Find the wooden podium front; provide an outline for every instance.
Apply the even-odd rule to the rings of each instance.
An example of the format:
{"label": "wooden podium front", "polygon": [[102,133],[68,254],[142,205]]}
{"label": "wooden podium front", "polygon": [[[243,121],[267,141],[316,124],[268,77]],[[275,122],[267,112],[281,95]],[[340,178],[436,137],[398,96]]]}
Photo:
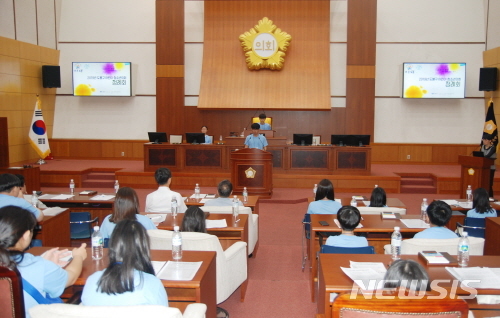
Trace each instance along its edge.
{"label": "wooden podium front", "polygon": [[272,181],[273,157],[271,153],[258,149],[246,148],[240,150],[231,152],[230,158],[231,164],[231,180],[233,184],[233,192],[236,194],[241,194],[244,187],[247,187],[248,192],[252,195],[257,195],[263,198],[271,198],[273,190]]}
{"label": "wooden podium front", "polygon": [[489,191],[490,187],[490,167],[494,164],[494,160],[487,158],[482,157],[466,156],[459,156],[458,161],[461,166],[461,185],[460,198],[465,198],[466,190],[468,185],[471,185],[472,189],[483,188]]}

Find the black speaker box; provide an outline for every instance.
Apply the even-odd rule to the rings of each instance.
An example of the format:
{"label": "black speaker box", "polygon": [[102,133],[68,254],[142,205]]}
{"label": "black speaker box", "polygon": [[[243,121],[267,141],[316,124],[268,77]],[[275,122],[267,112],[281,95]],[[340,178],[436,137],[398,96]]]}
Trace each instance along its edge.
{"label": "black speaker box", "polygon": [[494,91],[496,90],[497,80],[497,68],[493,67],[488,67],[490,68],[480,68],[479,90],[480,91]]}
{"label": "black speaker box", "polygon": [[60,66],[43,65],[42,68],[42,73],[43,87],[46,88],[60,88],[61,86],[60,70]]}

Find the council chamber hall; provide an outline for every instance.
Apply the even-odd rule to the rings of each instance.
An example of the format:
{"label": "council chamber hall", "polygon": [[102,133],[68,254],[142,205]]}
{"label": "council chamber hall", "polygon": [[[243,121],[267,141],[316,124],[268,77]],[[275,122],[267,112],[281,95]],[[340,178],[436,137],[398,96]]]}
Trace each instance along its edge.
{"label": "council chamber hall", "polygon": [[[46,1],[26,2],[15,0],[0,2],[0,173],[19,175],[25,180],[25,197],[30,203],[34,192],[44,216],[35,228],[32,247],[25,252],[38,256],[54,247],[74,249],[87,242],[88,256],[83,260],[81,273],[59,296],[66,302],[75,300],[93,274],[109,267],[113,246],[105,247],[103,260],[92,260],[91,237],[95,226],[106,227],[105,221],[119,209],[119,189],[132,188],[137,198],[137,221],[146,215],[155,227],[148,230],[151,260],[166,266],[156,273],[166,291],[170,313],[157,312],[146,303],[126,308],[127,302],[108,303],[126,317],[137,315],[135,311],[170,317],[355,317],[410,314],[443,317],[500,317],[500,258],[499,239],[500,181],[495,173],[498,138],[496,119],[500,103],[497,74],[500,62],[500,3],[493,1],[442,0],[410,2],[394,0],[253,0]],[[371,289],[352,276],[358,266],[371,266],[362,279],[375,282],[394,268],[391,241],[395,226],[401,234],[400,259],[425,271],[430,288],[414,298],[387,288]],[[93,305],[73,306],[35,306],[17,276],[1,267],[0,276],[11,276],[12,291],[0,297],[10,304],[1,317],[46,317],[55,315],[51,310],[62,310],[65,317],[93,316],[101,310]],[[199,265],[188,278],[166,276],[171,254],[174,227],[183,225],[185,213],[172,214],[170,196],[179,193],[178,208],[203,210],[207,233],[182,231],[183,263]],[[348,235],[367,240],[364,249],[348,245],[329,252],[327,240]],[[150,212],[148,195],[168,187],[167,207],[160,213]],[[418,238],[419,234],[436,227],[456,232],[456,239]],[[472,221],[469,211],[477,208],[481,188],[491,216]],[[348,230],[339,211],[354,206],[361,225]],[[434,206],[444,201],[451,212],[442,221],[434,220],[426,206]],[[459,266],[458,244],[467,231],[469,266]],[[209,206],[212,199],[240,200],[238,215],[231,206]],[[444,264],[435,265],[423,255],[426,250],[441,254]],[[382,189],[385,203],[374,207],[373,194]],[[231,181],[229,196],[222,191],[223,180]],[[157,181],[165,167],[169,172],[164,183]],[[319,203],[327,206],[323,212],[311,212]],[[0,207],[5,199],[10,190],[0,191]],[[463,282],[476,279],[480,282],[470,285]]]}

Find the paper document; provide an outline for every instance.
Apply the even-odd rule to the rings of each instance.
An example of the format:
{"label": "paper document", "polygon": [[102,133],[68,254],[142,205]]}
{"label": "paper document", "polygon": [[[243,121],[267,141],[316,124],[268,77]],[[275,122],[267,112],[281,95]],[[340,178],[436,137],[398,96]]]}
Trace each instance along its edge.
{"label": "paper document", "polygon": [[452,274],[455,278],[459,280],[468,287],[477,288],[500,289],[500,276],[498,276],[498,269],[494,269],[477,267],[467,267],[463,268],[457,267],[446,267],[446,270]]}
{"label": "paper document", "polygon": [[201,199],[200,202],[201,203],[206,203],[208,201],[213,200],[209,198],[203,198],[205,199]]}
{"label": "paper document", "polygon": [[[334,222],[338,227],[339,228],[341,228],[341,226],[338,220],[336,219],[333,220]],[[363,226],[360,222],[356,228],[363,228]]]}
{"label": "paper document", "polygon": [[153,214],[146,214],[147,217],[150,218],[153,223],[157,224],[162,222],[165,221],[167,214],[161,213],[157,213]]}
{"label": "paper document", "polygon": [[[55,200],[64,200],[68,199],[72,197],[74,197],[74,195],[59,194],[61,195],[56,195],[50,198],[50,199]],[[45,196],[43,196],[38,198],[41,199],[43,199],[41,198]],[[48,197],[47,199],[49,199]]]}
{"label": "paper document", "polygon": [[84,190],[86,191],[82,191],[78,194],[83,195],[88,195],[97,193],[97,191],[93,190]]}
{"label": "paper document", "polygon": [[51,199],[57,195],[51,194],[44,194],[40,196],[39,195],[39,199]]}
{"label": "paper document", "polygon": [[67,208],[53,207],[49,208],[48,208],[42,211],[45,216],[55,216],[66,210],[67,210]]}
{"label": "paper document", "polygon": [[[188,280],[186,281],[192,280],[201,266],[202,262],[186,262],[172,261],[168,261],[158,272],[156,275],[159,278],[165,280]],[[156,274],[156,268],[155,271]]]}
{"label": "paper document", "polygon": [[358,262],[350,261],[350,268],[357,269],[365,269],[370,268],[374,270],[379,273],[385,274],[387,270],[385,266],[382,262]]}
{"label": "paper document", "polygon": [[341,267],[342,271],[354,281],[361,289],[366,290],[376,290],[378,287],[383,288],[383,284],[382,282],[384,278],[384,274],[376,271],[372,268],[347,268]]}
{"label": "paper document", "polygon": [[440,200],[446,203],[451,206],[457,205],[458,203],[458,201],[456,200]]}
{"label": "paper document", "polygon": [[429,228],[430,226],[430,225],[419,219],[400,219],[401,222],[408,228]]}
{"label": "paper document", "polygon": [[472,209],[472,202],[458,202],[458,206],[462,207],[460,208]]}
{"label": "paper document", "polygon": [[[207,194],[199,194],[199,198],[198,196],[199,199],[203,199],[206,195]],[[195,193],[194,195],[193,193],[190,197],[191,199],[195,199],[196,197]]]}
{"label": "paper document", "polygon": [[228,227],[227,224],[226,219],[222,219],[220,220],[206,220],[206,227],[207,229],[214,228],[224,228]]}
{"label": "paper document", "polygon": [[89,199],[92,200],[101,201],[105,201],[113,199],[115,197],[114,195],[110,195],[100,194],[101,195],[97,195]]}
{"label": "paper document", "polygon": [[213,199],[217,196],[214,194],[207,194],[205,198],[208,199]]}
{"label": "paper document", "polygon": [[370,206],[370,201],[362,201],[365,206],[368,207]]}

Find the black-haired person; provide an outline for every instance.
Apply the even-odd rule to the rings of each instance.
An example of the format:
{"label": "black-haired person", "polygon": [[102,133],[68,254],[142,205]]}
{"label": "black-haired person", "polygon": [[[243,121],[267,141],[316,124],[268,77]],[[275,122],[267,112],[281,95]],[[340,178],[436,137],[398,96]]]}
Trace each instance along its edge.
{"label": "black-haired person", "polygon": [[337,219],[342,229],[342,234],[335,236],[330,236],[327,240],[325,244],[327,245],[339,247],[365,247],[369,245],[366,238],[361,236],[357,236],[354,234],[354,230],[359,224],[361,219],[361,215],[359,211],[356,207],[350,206],[344,206],[340,208],[337,214]]}
{"label": "black-haired person", "polygon": [[206,126],[202,126],[201,128],[201,132],[204,133],[205,137],[205,142],[203,143],[207,144],[211,144],[213,143],[212,136],[211,136],[207,134],[208,130],[208,127]]}
{"label": "black-haired person", "polygon": [[267,115],[263,113],[259,115],[259,120],[260,130],[271,130],[272,128],[270,124],[266,123],[267,116],[265,116]]}
{"label": "black-haired person", "polygon": [[[49,250],[41,256],[35,256],[29,253],[24,252],[30,244],[37,221],[31,212],[16,206],[7,206],[0,209],[0,265],[11,268],[17,268],[23,278],[39,292],[41,296],[55,298],[60,297],[66,287],[73,285],[76,280],[79,276],[82,270],[82,264],[87,256],[86,249],[86,243],[72,250],[72,261],[69,263],[59,260],[67,254],[67,250],[59,250],[55,248]],[[24,291],[24,304],[27,317],[29,317],[28,309],[39,304],[31,295]],[[68,265],[64,269],[60,266]]]}
{"label": "black-haired person", "polygon": [[[25,179],[23,175],[19,174],[16,174],[20,182],[20,190],[18,196],[20,198],[25,199],[28,203],[32,204],[31,203],[32,194],[28,193],[26,189]],[[40,209],[45,209],[48,207],[39,200],[37,201],[37,205],[36,207]]]}
{"label": "black-haired person", "polygon": [[82,295],[82,304],[92,306],[160,305],[168,306],[167,294],[161,280],[155,276],[150,256],[150,241],[146,230],[139,222],[132,220],[123,220],[118,223],[109,241],[109,265],[105,270],[96,272],[87,278]]}
{"label": "black-haired person", "polygon": [[331,181],[327,179],[322,179],[319,183],[316,191],[315,200],[309,204],[307,212],[309,214],[337,214],[337,211],[341,208],[341,204],[334,199],[334,187]]}
{"label": "black-haired person", "polygon": [[105,217],[100,228],[100,232],[105,239],[110,237],[117,223],[124,219],[135,220],[142,224],[147,230],[152,229],[156,229],[156,227],[149,217],[139,214],[139,200],[136,191],[129,187],[122,187],[117,191],[113,207],[113,213]]}
{"label": "black-haired person", "polygon": [[13,174],[0,174],[0,207],[11,206],[16,206],[22,208],[31,212],[35,216],[37,221],[42,221],[44,216],[42,212],[38,209],[34,207],[28,202],[24,198],[20,198],[19,194],[21,187],[21,182],[18,177]]}
{"label": "black-haired person", "polygon": [[184,214],[182,223],[179,231],[186,232],[195,232],[206,233],[206,225],[205,214],[201,208],[197,206],[190,206]]}
{"label": "black-haired person", "polygon": [[372,191],[370,199],[370,203],[369,207],[387,207],[386,203],[387,199],[386,197],[386,193],[384,189],[380,187],[375,187]]}
{"label": "black-haired person", "polygon": [[485,188],[476,188],[473,193],[473,209],[468,211],[466,216],[469,217],[474,218],[497,217],[497,211],[491,207],[489,200],[489,195]]}
{"label": "black-haired person", "polygon": [[266,148],[268,144],[267,140],[265,136],[259,134],[260,126],[258,123],[254,123],[251,125],[252,133],[253,134],[248,135],[245,140],[244,144],[246,149],[247,148],[256,148],[262,150],[266,150]]}
{"label": "black-haired person", "polygon": [[172,191],[169,187],[171,183],[172,179],[171,171],[167,168],[158,168],[155,173],[155,180],[159,186],[157,190],[147,195],[146,199],[146,203],[145,212],[160,213],[170,213],[171,209],[171,202],[173,197],[175,197],[177,202],[178,208],[178,213],[183,213],[186,211],[187,207],[181,195],[177,192]]}
{"label": "black-haired person", "polygon": [[[498,142],[498,136],[493,137],[489,134],[484,133],[483,136],[480,151],[483,152],[484,157],[491,159],[495,161],[497,157],[496,149]],[[496,166],[494,162],[490,167],[490,189],[488,189],[489,197],[493,197],[493,187],[494,177],[496,170]]]}
{"label": "black-haired person", "polygon": [[384,279],[385,283],[383,288],[405,288],[406,290],[417,291],[430,291],[429,276],[425,269],[417,262],[413,260],[407,260],[401,259],[393,262],[386,272]]}
{"label": "black-haired person", "polygon": [[452,211],[449,205],[442,201],[434,201],[428,206],[427,210],[427,214],[429,219],[430,227],[421,232],[415,234],[413,238],[438,239],[442,239],[457,238],[457,235],[452,231],[445,227],[452,215]]}
{"label": "black-haired person", "polygon": [[[218,184],[218,197],[214,199],[206,200],[205,204],[203,205],[208,206],[232,206],[233,202],[231,196],[233,190],[233,186],[231,182],[229,180],[225,179]],[[243,206],[243,204],[240,200],[238,205]]]}

